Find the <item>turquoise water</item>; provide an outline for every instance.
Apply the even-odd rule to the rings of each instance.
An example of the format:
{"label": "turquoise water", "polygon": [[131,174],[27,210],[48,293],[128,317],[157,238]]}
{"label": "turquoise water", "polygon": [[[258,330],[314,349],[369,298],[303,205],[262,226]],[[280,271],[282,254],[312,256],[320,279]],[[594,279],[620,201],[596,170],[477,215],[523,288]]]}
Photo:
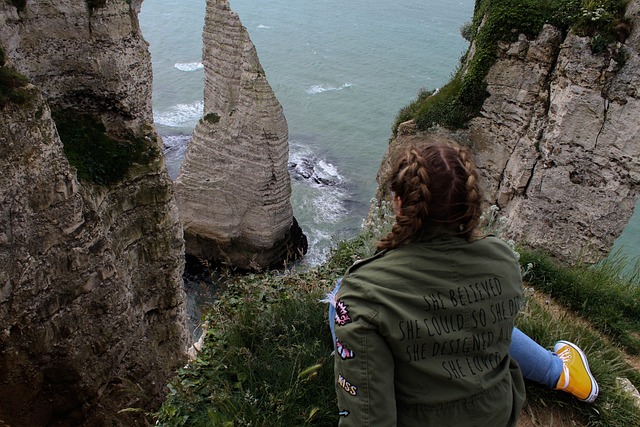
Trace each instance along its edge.
{"label": "turquoise water", "polygon": [[[311,250],[306,262],[313,264],[321,261],[329,247],[337,240],[353,236],[359,229],[375,189],[375,176],[389,139],[393,122],[399,109],[413,100],[420,88],[436,89],[449,80],[468,44],[460,35],[460,26],[471,19],[474,1],[400,0],[389,2],[370,0],[339,1],[335,0],[230,0],[231,8],[237,12],[255,44],[267,77],[284,109],[289,126],[291,162],[298,164],[303,159],[309,160],[317,174],[327,179],[324,184],[292,177],[294,213],[311,242]],[[202,114],[203,72],[201,61],[202,30],[204,23],[205,0],[145,0],[140,17],[143,34],[150,44],[154,73],[154,115],[157,128],[164,138],[170,174],[176,176],[193,127]],[[640,256],[640,250],[635,243],[640,232],[640,215],[636,215],[616,246],[632,256]]]}

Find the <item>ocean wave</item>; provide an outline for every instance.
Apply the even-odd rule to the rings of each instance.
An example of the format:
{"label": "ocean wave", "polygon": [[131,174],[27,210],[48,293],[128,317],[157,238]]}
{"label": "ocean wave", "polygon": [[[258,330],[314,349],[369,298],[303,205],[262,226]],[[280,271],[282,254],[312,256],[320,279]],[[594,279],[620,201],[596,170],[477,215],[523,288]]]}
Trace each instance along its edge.
{"label": "ocean wave", "polygon": [[339,91],[350,87],[353,85],[350,83],[346,83],[341,86],[337,87],[329,85],[314,85],[305,90],[306,93],[311,95],[329,91]]}
{"label": "ocean wave", "polygon": [[155,123],[171,127],[194,127],[202,116],[204,112],[204,101],[197,101],[190,104],[178,104],[171,107],[167,110],[162,112],[154,112],[154,119]]}
{"label": "ocean wave", "polygon": [[200,62],[192,62],[188,63],[178,63],[174,64],[174,67],[181,71],[188,72],[199,70],[204,68],[204,65]]}
{"label": "ocean wave", "polygon": [[271,27],[266,25],[260,24],[255,28],[262,29],[270,29]]}
{"label": "ocean wave", "polygon": [[332,242],[332,235],[328,232],[319,228],[313,228],[305,230],[308,240],[310,250],[307,253],[301,260],[301,264],[307,266],[317,266],[325,261],[330,251],[331,247],[327,242]]}

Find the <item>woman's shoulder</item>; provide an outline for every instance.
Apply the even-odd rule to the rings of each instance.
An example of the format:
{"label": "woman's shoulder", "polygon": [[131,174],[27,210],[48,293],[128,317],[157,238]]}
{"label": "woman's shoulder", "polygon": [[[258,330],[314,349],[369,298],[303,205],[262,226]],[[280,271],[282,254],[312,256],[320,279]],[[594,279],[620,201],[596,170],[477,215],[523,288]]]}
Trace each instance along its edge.
{"label": "woman's shoulder", "polygon": [[481,247],[493,248],[501,250],[507,250],[513,253],[513,245],[498,237],[492,234],[483,235],[471,241],[470,243],[475,245]]}
{"label": "woman's shoulder", "polygon": [[382,259],[389,251],[385,250],[377,252],[373,255],[362,259],[357,260],[347,269],[346,274],[352,273],[360,269],[369,264],[374,263],[378,260]]}

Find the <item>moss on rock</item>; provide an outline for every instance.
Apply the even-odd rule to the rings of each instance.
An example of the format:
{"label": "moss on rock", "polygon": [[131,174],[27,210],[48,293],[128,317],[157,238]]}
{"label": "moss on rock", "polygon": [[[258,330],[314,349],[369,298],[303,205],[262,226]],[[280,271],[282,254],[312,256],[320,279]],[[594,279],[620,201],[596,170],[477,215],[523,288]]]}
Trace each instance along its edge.
{"label": "moss on rock", "polygon": [[133,137],[129,140],[118,140],[111,137],[106,133],[105,127],[99,118],[90,114],[67,110],[54,112],[53,117],[64,146],[64,151],[69,161],[77,170],[79,178],[99,185],[108,185],[120,181],[126,174],[133,164],[146,164],[156,159],[159,154],[156,147],[146,142],[144,138]]}

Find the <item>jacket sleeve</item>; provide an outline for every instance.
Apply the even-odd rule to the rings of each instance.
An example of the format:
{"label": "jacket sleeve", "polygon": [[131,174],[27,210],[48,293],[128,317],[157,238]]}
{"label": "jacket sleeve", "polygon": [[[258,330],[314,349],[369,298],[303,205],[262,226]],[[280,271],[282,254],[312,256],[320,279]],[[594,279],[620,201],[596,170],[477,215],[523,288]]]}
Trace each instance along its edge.
{"label": "jacket sleeve", "polygon": [[339,426],[344,427],[355,426],[359,427],[366,426],[384,427],[397,425],[394,383],[394,363],[392,354],[383,336],[379,334],[377,323],[379,319],[378,306],[367,300],[359,288],[345,278],[337,295],[334,322],[336,336],[335,367],[334,372],[338,406],[340,416]]}

